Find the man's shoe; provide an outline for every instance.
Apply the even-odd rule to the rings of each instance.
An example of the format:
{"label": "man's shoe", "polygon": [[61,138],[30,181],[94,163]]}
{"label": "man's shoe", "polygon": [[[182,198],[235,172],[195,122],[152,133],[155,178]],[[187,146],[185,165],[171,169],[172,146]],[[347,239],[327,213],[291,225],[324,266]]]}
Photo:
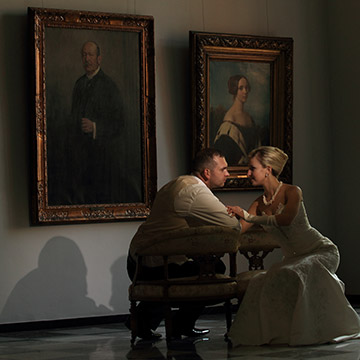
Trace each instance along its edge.
{"label": "man's shoe", "polygon": [[193,329],[181,331],[180,334],[189,337],[198,337],[203,336],[209,333],[211,331],[208,329],[203,329],[193,328]]}
{"label": "man's shoe", "polygon": [[159,339],[163,336],[161,334],[153,331],[154,330],[148,329],[150,330],[140,331],[137,336],[142,339],[145,340],[150,340],[152,341],[161,340]]}
{"label": "man's shoe", "polygon": [[[144,330],[139,330],[138,334],[137,336],[142,339],[145,340],[151,340],[156,341],[154,340],[158,340],[163,336],[159,333],[155,332],[151,329],[148,329]],[[130,320],[130,316],[125,323],[125,325],[131,332]]]}

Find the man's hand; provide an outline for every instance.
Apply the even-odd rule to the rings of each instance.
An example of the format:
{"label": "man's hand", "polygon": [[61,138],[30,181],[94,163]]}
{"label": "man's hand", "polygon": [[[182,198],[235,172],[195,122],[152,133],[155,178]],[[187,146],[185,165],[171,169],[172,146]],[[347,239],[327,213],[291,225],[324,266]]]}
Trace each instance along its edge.
{"label": "man's hand", "polygon": [[244,213],[242,208],[238,206],[227,206],[227,210],[228,212],[231,216],[235,216],[237,219],[244,218]]}
{"label": "man's hand", "polygon": [[94,124],[90,119],[86,118],[82,118],[81,124],[81,128],[84,133],[88,134],[93,133],[94,129]]}

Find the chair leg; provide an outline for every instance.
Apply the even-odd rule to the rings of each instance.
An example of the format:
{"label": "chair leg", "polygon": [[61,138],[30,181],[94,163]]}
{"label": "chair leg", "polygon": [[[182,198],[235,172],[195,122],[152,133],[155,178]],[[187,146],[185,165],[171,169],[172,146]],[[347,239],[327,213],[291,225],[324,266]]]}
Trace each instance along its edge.
{"label": "chair leg", "polygon": [[225,309],[226,321],[226,326],[227,332],[229,331],[232,323],[232,314],[231,303],[230,299],[229,299],[225,301],[224,305]]}
{"label": "chair leg", "polygon": [[166,304],[164,307],[165,315],[165,321],[166,339],[168,341],[170,341],[173,335],[173,330],[172,313],[170,304]]}
{"label": "chair leg", "polygon": [[130,314],[130,319],[131,337],[131,344],[133,345],[136,339],[138,332],[138,316],[137,312],[136,301],[131,301]]}

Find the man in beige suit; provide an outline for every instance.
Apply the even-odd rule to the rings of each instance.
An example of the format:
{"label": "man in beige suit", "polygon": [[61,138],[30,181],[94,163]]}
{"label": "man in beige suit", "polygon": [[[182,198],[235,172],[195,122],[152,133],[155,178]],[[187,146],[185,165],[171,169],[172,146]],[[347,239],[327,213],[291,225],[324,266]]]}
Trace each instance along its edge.
{"label": "man in beige suit", "polygon": [[[193,162],[192,174],[181,176],[171,181],[160,189],[157,194],[149,217],[139,228],[132,240],[130,246],[128,260],[128,271],[130,279],[134,276],[136,261],[136,249],[149,241],[154,242],[158,234],[174,230],[196,226],[209,225],[218,225],[231,227],[240,230],[240,223],[236,218],[229,215],[226,208],[212,192],[211,189],[223,187],[228,176],[227,163],[222,153],[215,149],[204,149],[197,154]],[[210,331],[206,329],[196,329],[194,326],[204,307],[189,304],[191,306],[181,307],[174,318],[174,329],[176,329],[176,336],[202,336]],[[156,315],[154,303],[150,306],[145,303],[140,303],[138,308],[141,313],[142,322],[140,326],[139,336],[144,339],[156,339],[162,335],[153,332],[162,320],[161,305],[158,306]],[[169,257],[169,271],[171,276],[176,277],[191,276],[197,274],[198,264],[194,261],[189,261],[185,258]],[[147,257],[146,264],[146,279],[159,279],[163,273],[161,258]],[[225,265],[220,261],[217,265],[217,273],[225,273]]]}

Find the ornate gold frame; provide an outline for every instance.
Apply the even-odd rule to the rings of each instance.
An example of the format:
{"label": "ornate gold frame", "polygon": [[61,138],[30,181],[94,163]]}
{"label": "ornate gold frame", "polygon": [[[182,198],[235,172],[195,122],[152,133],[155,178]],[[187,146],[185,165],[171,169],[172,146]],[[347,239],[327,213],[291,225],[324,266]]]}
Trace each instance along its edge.
{"label": "ornate gold frame", "polygon": [[[293,80],[293,40],[289,38],[281,38],[228,34],[197,32],[191,31],[190,35],[191,55],[193,138],[193,154],[205,147],[212,146],[209,138],[210,128],[210,87],[214,85],[210,83],[210,66],[216,62],[221,62],[225,67],[235,63],[258,64],[267,64],[269,71],[269,82],[270,86],[269,97],[269,108],[268,145],[276,146],[284,150],[289,155],[289,160],[280,177],[288,183],[292,183],[292,118],[293,96],[292,92]],[[255,189],[247,178],[247,165],[229,166],[230,176],[222,190],[246,190]]]}
{"label": "ornate gold frame", "polygon": [[[36,8],[28,8],[30,31],[30,60],[31,86],[30,111],[32,116],[31,129],[32,184],[31,189],[31,222],[36,225],[102,222],[147,218],[157,189],[155,119],[155,84],[154,53],[154,19],[150,16],[143,16],[67,10]],[[58,173],[51,173],[52,165],[49,151],[53,137],[49,136],[50,117],[54,109],[49,109],[49,98],[51,73],[46,71],[52,63],[61,63],[52,57],[47,50],[55,37],[44,36],[55,32],[60,36],[67,35],[69,40],[55,45],[63,50],[63,65],[69,55],[65,50],[72,38],[81,37],[85,30],[96,36],[110,37],[106,43],[114,47],[123,43],[129,44],[136,49],[138,57],[123,61],[136,62],[133,66],[136,77],[135,91],[137,95],[133,107],[137,112],[136,125],[127,125],[135,135],[136,141],[130,136],[124,139],[128,153],[125,167],[139,159],[136,165],[136,176],[132,177],[131,172],[126,168],[128,184],[136,184],[137,194],[131,201],[112,200],[105,203],[78,203],[69,201],[58,192],[49,197],[49,181],[57,177]],[[122,77],[128,76],[125,71],[120,71],[117,67],[118,61],[109,56],[119,50],[111,49],[108,53],[108,58],[112,63],[112,71]],[[74,62],[81,62],[80,49]],[[132,149],[136,149],[138,155],[133,157]],[[135,119],[124,116],[125,120],[129,122]],[[68,64],[68,74],[73,70]],[[131,40],[120,40],[127,36]],[[121,168],[119,160],[116,168]],[[116,184],[124,187],[128,185]],[[114,37],[119,40],[114,42]],[[123,56],[129,56],[126,52]]]}

